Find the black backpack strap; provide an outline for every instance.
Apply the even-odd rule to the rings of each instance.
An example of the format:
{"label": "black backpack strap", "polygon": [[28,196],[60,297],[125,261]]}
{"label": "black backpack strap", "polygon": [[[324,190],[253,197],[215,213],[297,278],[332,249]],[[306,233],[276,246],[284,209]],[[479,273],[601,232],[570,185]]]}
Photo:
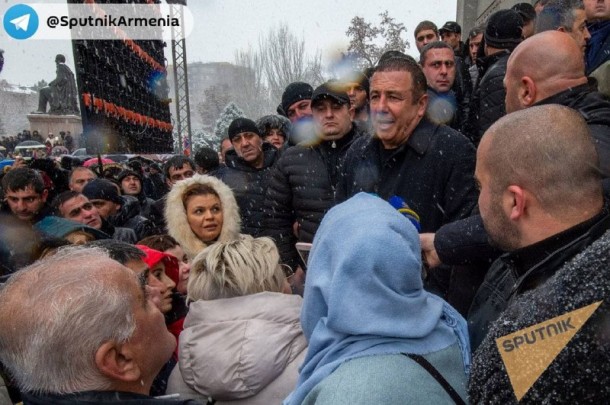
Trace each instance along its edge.
{"label": "black backpack strap", "polygon": [[441,386],[447,393],[451,398],[457,405],[467,405],[464,401],[455,390],[435,367],[427,360],[422,356],[416,354],[406,353],[400,353],[410,358],[417,363],[429,373]]}

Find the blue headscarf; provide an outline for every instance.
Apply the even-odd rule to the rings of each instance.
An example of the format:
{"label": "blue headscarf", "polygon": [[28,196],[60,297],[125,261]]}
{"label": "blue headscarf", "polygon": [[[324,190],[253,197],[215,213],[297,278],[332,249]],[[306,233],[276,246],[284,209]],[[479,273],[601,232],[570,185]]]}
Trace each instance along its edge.
{"label": "blue headscarf", "polygon": [[470,352],[466,322],[451,306],[438,297],[423,290],[421,275],[421,252],[418,234],[413,225],[387,202],[376,196],[360,193],[330,210],[324,218],[316,234],[309,260],[301,319],[302,328],[309,343],[307,355],[301,368],[296,388],[283,404],[300,404],[311,390],[345,361],[366,356],[404,353],[425,354],[441,350],[458,342],[461,350],[466,374],[469,372]]}

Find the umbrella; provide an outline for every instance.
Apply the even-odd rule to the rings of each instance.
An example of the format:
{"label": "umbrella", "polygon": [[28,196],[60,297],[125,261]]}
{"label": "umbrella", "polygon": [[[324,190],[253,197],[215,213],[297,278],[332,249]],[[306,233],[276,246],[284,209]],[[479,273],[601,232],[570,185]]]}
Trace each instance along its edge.
{"label": "umbrella", "polygon": [[[83,163],[84,168],[85,167],[90,167],[90,166],[99,164],[99,162],[98,158],[92,158],[87,160]],[[114,161],[110,159],[106,158],[101,158],[102,164],[114,163]]]}
{"label": "umbrella", "polygon": [[18,144],[15,148],[15,150],[29,149],[46,148],[46,146],[40,142],[34,141],[28,140],[30,141],[24,141]]}
{"label": "umbrella", "polygon": [[56,146],[52,148],[51,154],[54,156],[59,156],[63,154],[69,154],[69,153],[68,149],[63,146]]}

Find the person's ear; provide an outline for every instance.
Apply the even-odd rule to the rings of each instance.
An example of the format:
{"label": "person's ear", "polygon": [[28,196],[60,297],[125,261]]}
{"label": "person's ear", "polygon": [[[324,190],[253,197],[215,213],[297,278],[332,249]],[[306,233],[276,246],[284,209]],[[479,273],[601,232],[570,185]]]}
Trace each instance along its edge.
{"label": "person's ear", "polygon": [[417,116],[421,118],[425,115],[428,103],[428,97],[427,93],[424,93],[420,98],[418,101],[418,111]]}
{"label": "person's ear", "polygon": [[119,344],[115,342],[109,341],[103,343],[96,352],[95,357],[95,362],[97,367],[100,372],[111,380],[127,382],[135,382],[141,379],[142,373],[129,343]]}
{"label": "person's ear", "polygon": [[533,80],[529,76],[525,76],[521,78],[520,82],[519,97],[521,105],[527,107],[532,106],[536,102],[537,90],[536,86]]}
{"label": "person's ear", "polygon": [[515,185],[511,185],[507,187],[506,193],[505,203],[506,201],[506,207],[508,211],[509,219],[513,221],[516,221],[523,218],[526,213],[527,203],[527,197],[524,189],[519,186]]}
{"label": "person's ear", "polygon": [[48,189],[44,189],[41,195],[41,199],[43,203],[45,203],[48,197]]}

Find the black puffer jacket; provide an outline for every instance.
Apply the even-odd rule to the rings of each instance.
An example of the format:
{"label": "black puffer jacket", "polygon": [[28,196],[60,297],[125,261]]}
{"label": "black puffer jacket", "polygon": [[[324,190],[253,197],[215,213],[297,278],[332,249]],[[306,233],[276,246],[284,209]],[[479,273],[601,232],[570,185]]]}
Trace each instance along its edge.
{"label": "black puffer jacket", "polygon": [[[497,321],[493,323],[489,333],[473,357],[469,390],[470,402],[474,404],[577,404],[596,404],[607,403],[610,396],[610,341],[608,337],[608,327],[610,320],[610,268],[607,261],[610,256],[610,233],[606,233],[563,266],[544,283],[516,298]],[[587,306],[597,302],[601,304],[583,326],[563,348],[525,394],[521,401],[517,400],[497,343],[496,339]],[[524,357],[516,372],[524,372],[531,367],[536,367],[537,359]],[[537,340],[542,348],[547,347],[544,342]],[[531,339],[531,332],[526,335]],[[505,340],[501,340],[503,348]]]}
{"label": "black puffer jacket", "polygon": [[226,166],[219,169],[215,172],[211,174],[218,178],[230,187],[234,194],[239,207],[242,224],[241,232],[256,237],[261,236],[263,229],[263,221],[265,202],[265,196],[270,176],[270,170],[277,160],[279,154],[277,149],[269,143],[263,143],[264,164],[262,168],[258,169],[249,165],[241,158],[237,155],[236,151],[232,149],[227,152],[225,160]]}
{"label": "black puffer jacket", "polygon": [[436,125],[424,118],[414,130],[407,142],[389,154],[384,162],[382,156],[388,151],[383,151],[381,143],[377,138],[362,138],[355,142],[345,158],[344,172],[337,190],[337,202],[341,202],[361,191],[376,193],[386,200],[395,195],[400,197],[414,210],[419,214],[422,232],[435,232],[441,225],[469,216],[476,203],[478,196],[474,180],[475,150],[472,144],[460,133],[446,126]]}
{"label": "black puffer jacket", "polygon": [[508,59],[510,55],[510,51],[504,50],[500,52],[483,58],[478,63],[480,67],[479,72],[479,82],[475,89],[471,105],[469,122],[465,132],[473,141],[478,146],[481,138],[487,129],[500,118],[506,114],[505,103],[506,92],[503,83],[506,72]]}
{"label": "black puffer jacket", "polygon": [[334,193],[341,171],[341,167],[348,149],[355,139],[362,137],[366,132],[354,124],[351,131],[338,141],[325,141],[313,146],[299,145],[286,149],[272,170],[265,201],[265,217],[264,222],[265,234],[274,238],[284,263],[294,266],[298,265],[298,256],[294,244],[297,240],[293,233],[294,222],[298,221],[298,241],[311,243],[325,213],[334,205]]}
{"label": "black puffer jacket", "polygon": [[132,229],[135,233],[138,241],[147,237],[155,234],[155,227],[152,222],[142,215],[140,215],[141,209],[140,202],[135,197],[129,196],[121,196],[124,201],[119,212],[115,215],[109,218],[109,222],[114,226]]}

